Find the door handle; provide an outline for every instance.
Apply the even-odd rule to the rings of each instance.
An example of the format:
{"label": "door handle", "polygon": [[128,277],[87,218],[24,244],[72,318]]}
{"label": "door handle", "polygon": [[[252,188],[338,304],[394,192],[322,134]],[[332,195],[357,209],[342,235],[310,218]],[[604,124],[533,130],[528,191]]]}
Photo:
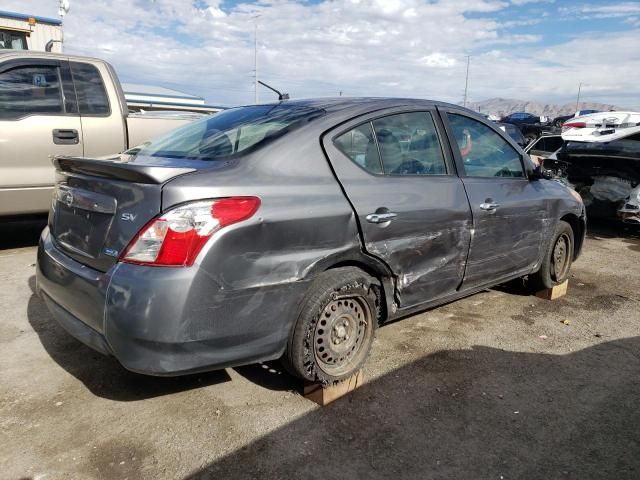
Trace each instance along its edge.
{"label": "door handle", "polygon": [[79,140],[78,131],[75,129],[53,129],[52,132],[53,140],[54,144],[61,145],[71,145],[78,144]]}
{"label": "door handle", "polygon": [[501,206],[500,205],[499,203],[481,203],[480,205],[480,209],[486,211],[494,211]]}
{"label": "door handle", "polygon": [[368,214],[366,217],[367,222],[377,224],[385,223],[390,221],[397,217],[397,214],[389,212],[390,213],[376,213]]}

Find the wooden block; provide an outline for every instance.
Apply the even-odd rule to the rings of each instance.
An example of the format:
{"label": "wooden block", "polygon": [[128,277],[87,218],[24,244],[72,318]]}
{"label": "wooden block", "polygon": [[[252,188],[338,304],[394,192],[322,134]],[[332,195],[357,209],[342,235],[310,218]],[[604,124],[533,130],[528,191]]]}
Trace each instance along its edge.
{"label": "wooden block", "polygon": [[554,300],[563,296],[567,293],[568,280],[564,280],[566,281],[561,284],[557,285],[552,288],[542,290],[536,293],[537,297],[549,300]]}
{"label": "wooden block", "polygon": [[320,384],[316,383],[307,383],[304,387],[304,397],[316,403],[321,406],[324,406],[346,395],[360,386],[363,381],[363,376],[362,369],[349,378],[335,384],[324,387]]}

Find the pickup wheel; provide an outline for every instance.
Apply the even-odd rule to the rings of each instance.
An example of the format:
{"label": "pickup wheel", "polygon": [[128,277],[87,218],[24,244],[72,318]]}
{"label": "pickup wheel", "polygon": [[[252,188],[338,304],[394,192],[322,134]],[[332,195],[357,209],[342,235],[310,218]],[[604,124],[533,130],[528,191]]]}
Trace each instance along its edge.
{"label": "pickup wheel", "polygon": [[548,243],[540,269],[534,274],[530,275],[530,282],[533,289],[540,290],[546,288],[551,288],[564,282],[568,277],[574,254],[574,236],[573,231],[570,225],[563,221],[559,221],[550,242]]}
{"label": "pickup wheel", "polygon": [[298,317],[282,359],[285,366],[291,373],[308,381],[331,384],[349,377],[360,369],[367,359],[373,340],[379,317],[379,299],[380,283],[356,267],[342,267],[323,272],[312,284],[302,302]]}

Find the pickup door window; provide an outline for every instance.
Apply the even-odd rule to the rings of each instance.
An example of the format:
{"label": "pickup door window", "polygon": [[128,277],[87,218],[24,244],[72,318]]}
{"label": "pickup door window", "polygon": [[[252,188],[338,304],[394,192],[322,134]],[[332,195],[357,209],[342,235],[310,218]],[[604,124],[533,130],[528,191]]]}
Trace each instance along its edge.
{"label": "pickup door window", "polygon": [[54,155],[82,155],[82,136],[80,120],[76,112],[75,98],[66,61],[53,60],[22,60],[0,62],[0,214],[21,214],[47,211],[50,205],[51,189],[54,182],[54,169],[49,158]]}
{"label": "pickup door window", "polygon": [[401,307],[409,307],[453,293],[461,283],[469,244],[471,220],[468,202],[460,178],[451,174],[453,166],[446,150],[442,149],[443,130],[434,108],[421,111],[378,113],[372,117],[355,120],[324,137],[323,142],[334,170],[352,205],[358,218],[366,252],[384,261],[396,276],[396,297]]}
{"label": "pickup door window", "polygon": [[60,114],[64,113],[62,91],[57,66],[24,66],[11,69],[0,74],[0,119],[17,119],[28,115],[41,114]]}
{"label": "pickup door window", "polygon": [[538,260],[549,219],[545,212],[544,187],[543,182],[529,181],[525,174],[522,155],[503,135],[485,123],[452,110],[447,115],[449,129],[458,163],[473,212],[474,229],[465,274],[464,287],[474,287],[520,273],[527,272]]}
{"label": "pickup door window", "polygon": [[90,64],[75,62],[70,62],[71,70],[76,88],[76,92],[79,111],[82,116],[93,115],[108,116],[110,112],[109,102],[105,87],[99,72],[96,67]]}
{"label": "pickup door window", "polygon": [[76,91],[82,126],[84,143],[84,156],[91,157],[119,153],[126,149],[126,123],[117,104],[111,105],[108,99],[117,97],[113,82],[104,64],[100,63],[95,65],[87,62],[71,61],[70,66]]}

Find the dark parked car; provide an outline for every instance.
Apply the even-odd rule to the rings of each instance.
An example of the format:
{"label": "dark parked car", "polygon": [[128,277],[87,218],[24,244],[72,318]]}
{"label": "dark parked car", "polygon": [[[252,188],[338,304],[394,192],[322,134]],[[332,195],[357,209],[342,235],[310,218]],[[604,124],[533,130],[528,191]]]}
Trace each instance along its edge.
{"label": "dark parked car", "polygon": [[596,113],[600,112],[600,110],[586,109],[588,110],[580,110],[575,114],[559,116],[553,119],[553,125],[556,127],[560,127],[570,119],[578,117],[589,114]]}
{"label": "dark parked car", "polygon": [[526,147],[527,142],[523,135],[518,127],[512,124],[504,123],[497,123],[498,127],[507,133],[514,141],[517,144],[522,148]]}
{"label": "dark parked car", "polygon": [[500,122],[514,125],[518,127],[525,139],[525,145],[529,144],[544,133],[551,130],[550,126],[540,121],[540,117],[526,112],[515,112],[501,119]]}
{"label": "dark parked car", "polygon": [[468,110],[444,103],[401,99],[324,99],[288,102],[231,109],[186,126],[110,161],[64,157],[56,159],[58,182],[48,225],[40,239],[37,267],[37,288],[54,317],[74,336],[102,353],[114,355],[127,369],[152,375],[174,375],[281,358],[292,372],[305,379],[332,382],[354,373],[366,359],[378,324],[472,294],[493,285],[526,275],[539,286],[552,286],[567,279],[571,263],[579,254],[586,230],[583,203],[562,183],[543,179],[543,174],[502,130]]}

